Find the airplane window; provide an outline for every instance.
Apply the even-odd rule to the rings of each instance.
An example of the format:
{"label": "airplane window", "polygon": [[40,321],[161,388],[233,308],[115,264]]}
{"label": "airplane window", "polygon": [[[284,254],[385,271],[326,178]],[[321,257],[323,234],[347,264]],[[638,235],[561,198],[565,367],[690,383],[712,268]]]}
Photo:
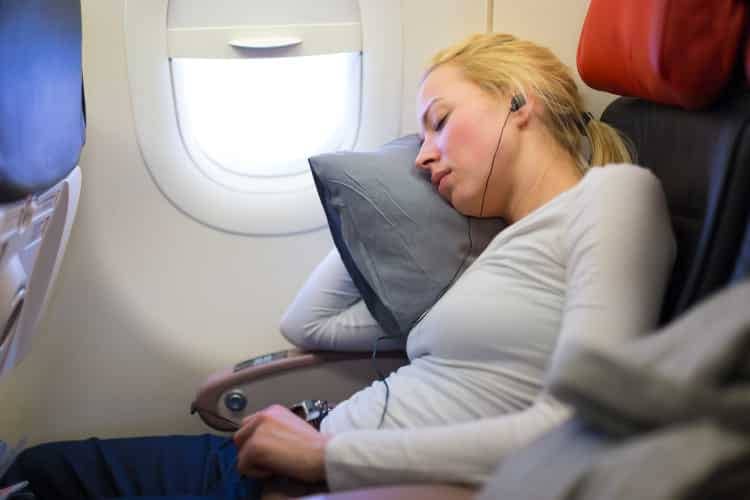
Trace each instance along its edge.
{"label": "airplane window", "polygon": [[289,178],[302,175],[309,177],[308,157],[319,153],[352,148],[356,140],[360,109],[361,53],[341,53],[310,56],[244,59],[198,59],[176,58],[172,60],[172,71],[180,129],[188,150],[197,164],[208,176],[225,185],[253,192],[297,189],[304,180]]}
{"label": "airplane window", "polygon": [[307,162],[309,156],[337,150],[369,151],[397,137],[401,129],[403,78],[401,0],[282,0],[249,2],[245,0],[127,0],[124,16],[125,51],[135,129],[145,168],[164,197],[188,217],[211,228],[236,234],[266,237],[326,229],[327,223]]}

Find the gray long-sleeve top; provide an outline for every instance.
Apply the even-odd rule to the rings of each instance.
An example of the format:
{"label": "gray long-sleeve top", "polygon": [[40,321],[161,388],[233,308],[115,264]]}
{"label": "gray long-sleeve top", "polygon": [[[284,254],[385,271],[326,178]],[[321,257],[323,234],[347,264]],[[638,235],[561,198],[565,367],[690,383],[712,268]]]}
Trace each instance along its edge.
{"label": "gray long-sleeve top", "polygon": [[[625,164],[591,169],[577,185],[500,232],[485,250],[411,331],[405,344],[410,363],[387,377],[390,394],[383,428],[377,430],[385,399],[385,386],[379,380],[338,405],[323,421],[321,431],[334,435],[326,449],[326,474],[331,490],[400,482],[447,481],[474,484],[484,482],[507,453],[529,442],[567,417],[569,409],[544,393],[544,377],[582,344],[606,349],[610,343],[647,332],[657,324],[662,297],[675,256],[675,243],[660,182],[647,170]],[[307,349],[370,351],[375,338],[385,335],[366,308],[335,250],[316,269],[282,318],[282,332],[294,344]],[[404,344],[402,339],[379,343],[379,350]]]}

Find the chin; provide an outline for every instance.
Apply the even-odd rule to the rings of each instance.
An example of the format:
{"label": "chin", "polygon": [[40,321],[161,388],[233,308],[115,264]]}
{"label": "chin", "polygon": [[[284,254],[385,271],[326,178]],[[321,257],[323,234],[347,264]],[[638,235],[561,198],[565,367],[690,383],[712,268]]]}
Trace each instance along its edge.
{"label": "chin", "polygon": [[463,215],[473,217],[478,217],[480,212],[481,200],[482,199],[472,194],[473,190],[459,189],[451,189],[444,197],[457,211]]}
{"label": "chin", "polygon": [[468,203],[462,202],[460,199],[455,202],[449,200],[454,209],[463,215],[473,217],[479,217],[479,209],[475,207]]}

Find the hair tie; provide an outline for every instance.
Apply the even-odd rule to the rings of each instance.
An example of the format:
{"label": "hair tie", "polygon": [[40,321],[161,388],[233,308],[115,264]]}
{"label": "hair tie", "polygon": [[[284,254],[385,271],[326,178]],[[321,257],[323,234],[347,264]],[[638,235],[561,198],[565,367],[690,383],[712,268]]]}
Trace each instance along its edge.
{"label": "hair tie", "polygon": [[593,115],[588,112],[583,112],[577,115],[570,115],[575,126],[583,137],[588,135],[587,127],[589,122],[593,119]]}
{"label": "hair tie", "polygon": [[585,165],[590,165],[592,160],[593,154],[593,149],[592,144],[590,140],[586,135],[582,135],[581,145],[580,148],[579,153]]}
{"label": "hair tie", "polygon": [[580,115],[580,121],[577,125],[581,133],[581,143],[579,153],[585,165],[590,165],[593,157],[593,146],[588,133],[587,127],[589,123],[593,118],[593,115],[589,112],[582,112]]}

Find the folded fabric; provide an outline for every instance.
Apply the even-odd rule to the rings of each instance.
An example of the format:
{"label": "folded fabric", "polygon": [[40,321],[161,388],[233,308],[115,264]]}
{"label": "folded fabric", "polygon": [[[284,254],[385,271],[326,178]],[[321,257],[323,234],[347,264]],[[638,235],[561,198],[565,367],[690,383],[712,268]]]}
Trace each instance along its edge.
{"label": "folded fabric", "polygon": [[727,387],[720,391],[716,388],[731,382],[733,376],[742,370],[750,354],[750,280],[698,305],[690,312],[655,334],[640,338],[606,352],[582,346],[566,363],[562,364],[550,375],[549,386],[552,394],[573,405],[586,419],[610,433],[629,434],[703,416],[707,416],[750,428],[745,412],[750,409],[750,393]]}
{"label": "folded fabric", "polygon": [[581,347],[550,374],[550,390],[557,397],[573,405],[576,413],[571,420],[505,459],[480,495],[480,499],[512,498],[518,500],[544,499],[589,500],[671,500],[681,498],[738,498],[750,491],[750,426],[746,420],[750,410],[750,380],[745,369],[750,356],[750,282],[746,281],[710,298],[655,334],[604,350]]}
{"label": "folded fabric", "polygon": [[624,442],[594,430],[581,419],[574,419],[536,441],[528,447],[512,455],[501,464],[494,477],[486,484],[477,500],[513,499],[518,500],[654,500],[744,498],[750,487],[750,436],[724,427],[710,420],[700,420],[640,436]]}

